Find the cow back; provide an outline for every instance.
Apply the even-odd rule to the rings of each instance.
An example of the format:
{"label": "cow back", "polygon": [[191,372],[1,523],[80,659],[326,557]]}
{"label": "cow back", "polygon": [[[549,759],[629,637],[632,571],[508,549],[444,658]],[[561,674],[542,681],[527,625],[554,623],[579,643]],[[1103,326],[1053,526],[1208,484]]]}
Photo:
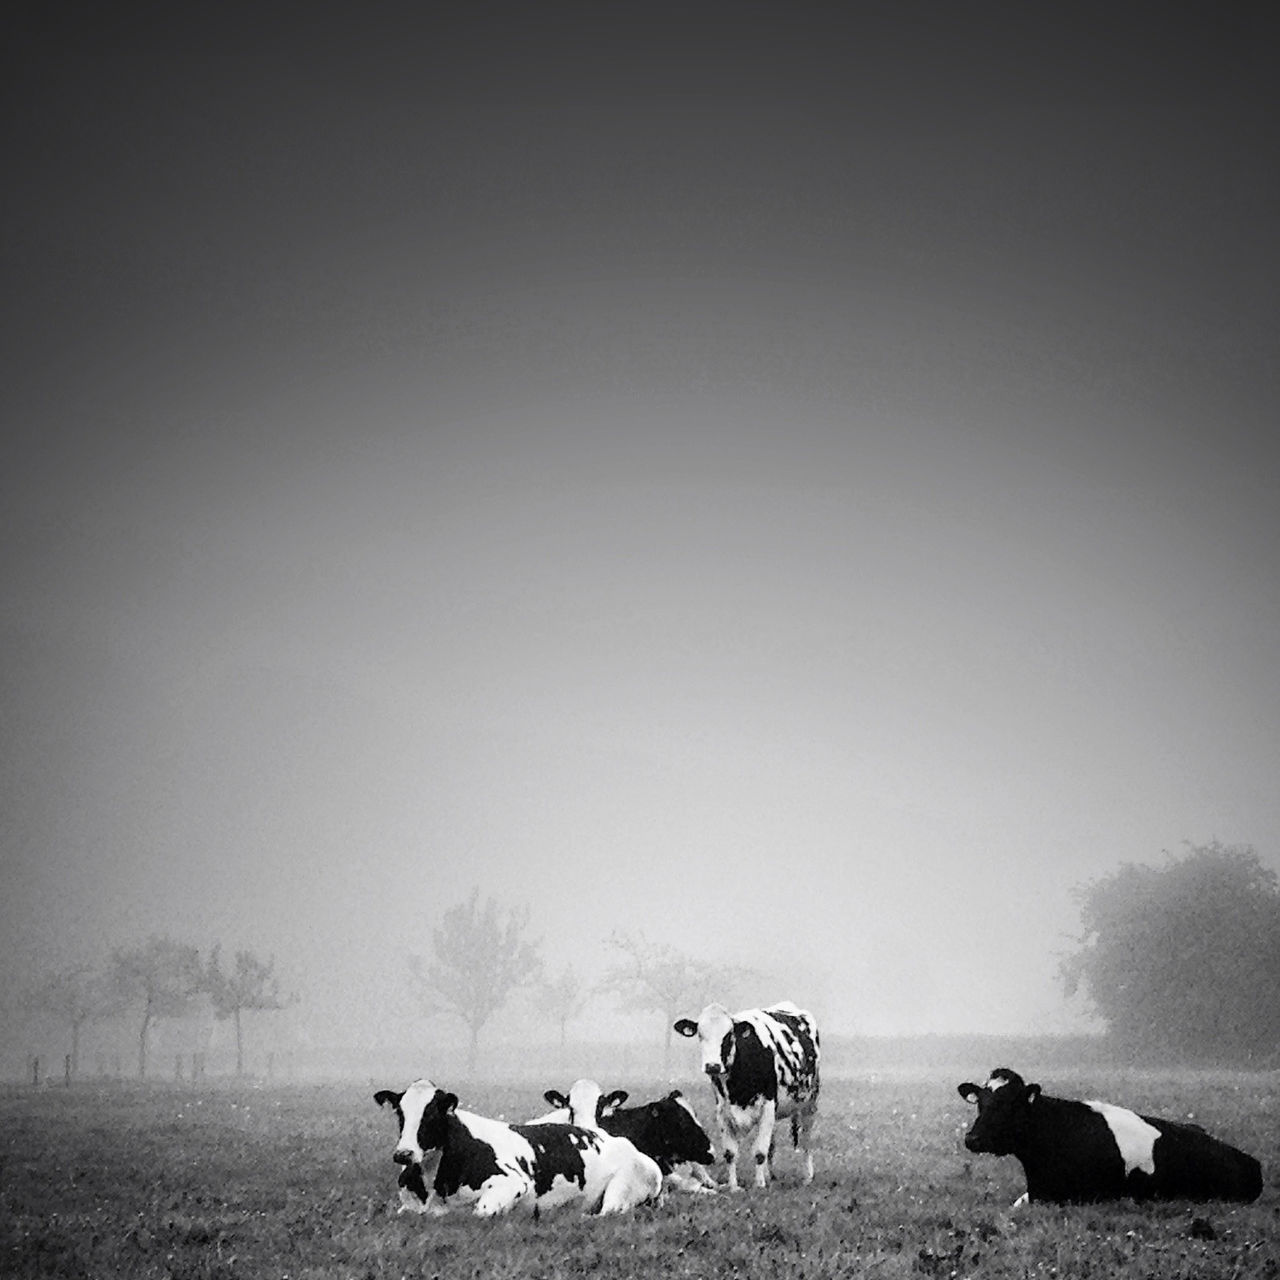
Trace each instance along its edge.
{"label": "cow back", "polygon": [[733,1065],[724,1084],[726,1099],[737,1107],[749,1107],[762,1101],[777,1102],[780,1115],[810,1104],[817,1096],[819,1085],[819,1039],[813,1016],[787,1003],[764,1009],[743,1011],[734,1021],[735,1055]]}
{"label": "cow back", "polygon": [[1135,1176],[1130,1192],[1136,1198],[1184,1198],[1199,1201],[1221,1199],[1248,1203],[1258,1199],[1263,1189],[1261,1164],[1256,1158],[1211,1135],[1198,1126],[1150,1117],[1142,1118],[1160,1133],[1154,1145],[1154,1172],[1148,1183]]}

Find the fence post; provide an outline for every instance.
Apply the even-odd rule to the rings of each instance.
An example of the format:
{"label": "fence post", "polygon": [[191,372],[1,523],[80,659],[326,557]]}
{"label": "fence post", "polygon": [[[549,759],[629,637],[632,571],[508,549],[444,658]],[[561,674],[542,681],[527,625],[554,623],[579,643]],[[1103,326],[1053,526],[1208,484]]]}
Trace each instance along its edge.
{"label": "fence post", "polygon": [[72,1080],[72,1058],[70,1054],[66,1054],[64,1058],[64,1083],[66,1087],[70,1087]]}
{"label": "fence post", "polygon": [[40,1083],[40,1060],[38,1056],[33,1054],[29,1060],[33,1087],[38,1087]]}

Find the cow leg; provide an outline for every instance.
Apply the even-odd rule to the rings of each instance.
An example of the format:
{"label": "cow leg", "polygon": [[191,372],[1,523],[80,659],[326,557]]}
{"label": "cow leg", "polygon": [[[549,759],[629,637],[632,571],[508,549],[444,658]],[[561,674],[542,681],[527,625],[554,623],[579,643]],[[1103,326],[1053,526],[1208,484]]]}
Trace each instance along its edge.
{"label": "cow leg", "polygon": [[666,1184],[669,1189],[688,1193],[715,1194],[716,1183],[704,1167],[697,1165],[683,1166],[673,1169],[666,1177]]}
{"label": "cow leg", "polygon": [[656,1165],[636,1160],[621,1167],[609,1181],[603,1195],[599,1210],[600,1215],[626,1212],[649,1200],[661,1201],[663,1183],[662,1176]]}
{"label": "cow leg", "polygon": [[443,1216],[449,1212],[449,1206],[446,1200],[432,1190],[425,1201],[401,1187],[399,1191],[400,1202],[397,1209],[397,1214],[408,1213],[420,1215]]}
{"label": "cow leg", "polygon": [[496,1177],[489,1180],[485,1185],[475,1204],[474,1213],[476,1217],[490,1217],[507,1213],[519,1203],[527,1192],[532,1191],[532,1186],[524,1180],[511,1177]]}
{"label": "cow leg", "polygon": [[726,1168],[726,1188],[731,1191],[740,1191],[737,1172],[737,1162],[739,1151],[739,1146],[736,1133],[731,1126],[725,1111],[724,1099],[717,1094],[716,1105],[716,1119],[720,1137],[721,1148]]}
{"label": "cow leg", "polygon": [[755,1184],[757,1188],[765,1188],[768,1180],[770,1155],[772,1151],[776,1118],[776,1103],[768,1100],[762,1109],[757,1136],[754,1144]]}
{"label": "cow leg", "polygon": [[809,1110],[793,1114],[791,1122],[792,1126],[793,1146],[803,1151],[805,1163],[804,1184],[807,1185],[812,1182],[814,1175],[814,1165],[811,1142],[811,1133],[816,1117],[815,1111]]}
{"label": "cow leg", "polygon": [[722,1136],[722,1142],[726,1172],[726,1186],[729,1191],[740,1191],[737,1170],[737,1163],[739,1152],[739,1146],[736,1135],[726,1129]]}

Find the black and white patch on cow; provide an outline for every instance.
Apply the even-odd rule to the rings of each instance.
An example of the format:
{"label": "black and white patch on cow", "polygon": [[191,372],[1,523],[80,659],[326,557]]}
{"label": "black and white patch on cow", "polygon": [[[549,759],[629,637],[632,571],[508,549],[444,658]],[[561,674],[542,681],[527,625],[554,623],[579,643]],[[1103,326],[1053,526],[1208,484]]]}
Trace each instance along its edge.
{"label": "black and white patch on cow", "polygon": [[699,1040],[702,1066],[713,1087],[721,1148],[727,1170],[727,1187],[738,1190],[737,1163],[741,1140],[754,1129],[758,1131],[753,1145],[756,1187],[765,1187],[770,1172],[776,1120],[789,1118],[794,1146],[804,1152],[806,1184],[814,1177],[811,1138],[819,1091],[819,1036],[814,1016],[788,1001],[760,1009],[749,1009],[733,1015],[721,1004],[709,1004],[696,1019],[682,1018],[673,1023],[676,1033]]}
{"label": "black and white patch on cow", "polygon": [[[578,1202],[585,1211],[604,1214],[624,1212],[661,1195],[662,1177],[655,1163],[626,1140],[591,1129],[564,1124],[512,1125],[457,1109],[457,1098],[422,1078],[402,1092],[379,1090],[373,1097],[378,1106],[393,1106],[401,1127],[393,1158],[410,1173],[400,1179],[401,1208],[438,1214],[455,1202],[473,1205],[476,1216],[496,1216],[518,1208],[534,1212]],[[436,1160],[430,1194],[420,1205],[413,1203],[424,1180],[421,1174],[434,1153]]]}
{"label": "black and white patch on cow", "polygon": [[680,1089],[674,1089],[663,1098],[639,1106],[623,1107],[629,1093],[619,1089],[603,1095],[595,1082],[580,1080],[566,1094],[547,1089],[543,1097],[555,1109],[540,1119],[544,1122],[551,1120],[600,1128],[608,1133],[626,1138],[656,1162],[669,1189],[705,1193],[715,1191],[715,1182],[705,1167],[715,1161],[709,1138]]}
{"label": "black and white patch on cow", "polygon": [[1099,1101],[1076,1101],[1052,1097],[1008,1068],[997,1068],[982,1086],[967,1081],[957,1086],[960,1096],[979,1108],[964,1141],[970,1151],[1017,1157],[1026,1173],[1027,1191],[1019,1201],[1086,1202],[1124,1198],[1253,1201],[1262,1191],[1260,1162],[1195,1125],[1141,1115],[1126,1108]]}

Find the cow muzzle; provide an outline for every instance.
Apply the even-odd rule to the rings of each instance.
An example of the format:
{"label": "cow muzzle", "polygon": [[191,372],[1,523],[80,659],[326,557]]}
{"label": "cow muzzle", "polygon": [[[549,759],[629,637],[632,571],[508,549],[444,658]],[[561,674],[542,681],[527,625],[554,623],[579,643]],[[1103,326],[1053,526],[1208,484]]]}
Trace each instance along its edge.
{"label": "cow muzzle", "polygon": [[411,1150],[404,1148],[397,1148],[393,1153],[392,1159],[395,1163],[408,1166],[412,1165],[416,1163],[415,1156]]}
{"label": "cow muzzle", "polygon": [[724,1068],[722,1064],[718,1062],[713,1062],[704,1064],[704,1072],[711,1077],[718,1077],[724,1074]]}

